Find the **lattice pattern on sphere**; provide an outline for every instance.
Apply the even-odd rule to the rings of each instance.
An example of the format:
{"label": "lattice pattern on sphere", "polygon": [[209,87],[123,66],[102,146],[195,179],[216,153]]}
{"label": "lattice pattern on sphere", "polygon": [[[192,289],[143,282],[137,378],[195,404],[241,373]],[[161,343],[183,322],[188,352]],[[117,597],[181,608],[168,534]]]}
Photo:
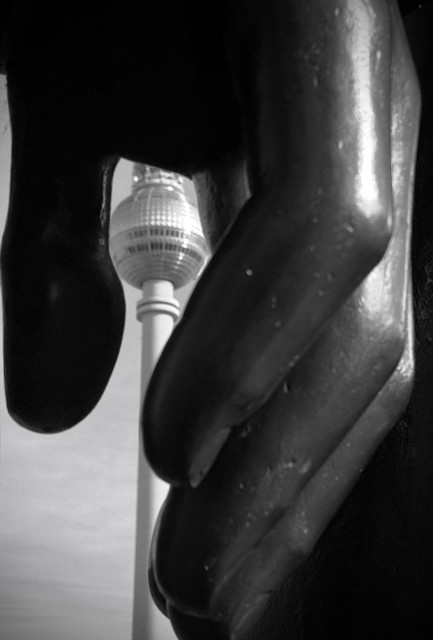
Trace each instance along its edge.
{"label": "lattice pattern on sphere", "polygon": [[179,288],[196,278],[206,262],[207,248],[196,207],[189,203],[184,193],[181,176],[146,165],[135,164],[133,174],[133,193],[120,204],[112,214],[110,229],[110,251],[113,262],[122,278],[130,284],[141,289],[144,282],[150,279],[160,279],[172,281],[175,288]]}

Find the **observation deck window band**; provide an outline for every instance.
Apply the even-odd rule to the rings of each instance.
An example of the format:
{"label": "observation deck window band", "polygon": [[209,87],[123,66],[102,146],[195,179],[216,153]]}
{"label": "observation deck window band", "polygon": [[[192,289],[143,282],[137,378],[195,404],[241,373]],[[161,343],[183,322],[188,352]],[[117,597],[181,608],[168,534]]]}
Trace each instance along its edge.
{"label": "observation deck window band", "polygon": [[187,256],[189,256],[201,263],[203,262],[203,258],[201,254],[192,249],[175,245],[167,245],[163,243],[150,243],[148,244],[133,245],[124,248],[119,252],[113,251],[113,258],[116,260],[120,260],[125,256],[140,253],[148,253],[157,256],[160,254],[163,255],[165,251],[172,253],[181,253]]}
{"label": "observation deck window band", "polygon": [[[181,238],[190,241],[190,235],[184,232],[177,229],[173,229],[169,227],[151,227],[144,229],[135,229],[135,230],[126,232],[128,238],[141,238],[145,237],[149,235],[156,236],[160,235],[163,236]],[[201,235],[192,233],[195,235],[201,240]]]}

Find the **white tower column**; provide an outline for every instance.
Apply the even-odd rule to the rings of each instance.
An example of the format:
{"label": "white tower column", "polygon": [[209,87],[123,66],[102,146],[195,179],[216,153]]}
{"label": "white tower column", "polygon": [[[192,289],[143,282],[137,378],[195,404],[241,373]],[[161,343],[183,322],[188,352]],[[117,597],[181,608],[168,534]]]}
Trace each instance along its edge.
{"label": "white tower column", "polygon": [[[135,163],[133,169],[132,194],[120,203],[112,215],[110,226],[110,254],[120,276],[129,284],[141,290],[143,295],[137,306],[137,315],[142,324],[142,352],[141,397],[142,401],[154,366],[171,332],[174,321],[178,316],[179,306],[172,292],[190,283],[199,275],[206,262],[208,253],[196,206],[189,203],[184,193],[182,177],[178,174],[147,165]],[[168,487],[152,473],[145,460],[140,434],[137,507],[136,562],[133,625],[133,640],[175,640],[175,635],[168,620],[161,614],[151,599],[148,583],[148,553],[155,521]]]}
{"label": "white tower column", "polygon": [[[166,496],[169,486],[155,475],[148,465],[143,452],[142,434],[140,428],[138,463],[136,542],[133,617],[133,640],[175,640],[175,635],[168,620],[158,609],[151,598],[148,582],[148,558],[153,529],[161,506]],[[179,315],[179,303],[174,297],[174,288],[172,282],[159,280],[148,280],[143,286],[141,299],[137,304],[137,318],[142,324],[141,371],[141,387],[140,396],[143,401],[153,369],[171,333],[175,321]]]}

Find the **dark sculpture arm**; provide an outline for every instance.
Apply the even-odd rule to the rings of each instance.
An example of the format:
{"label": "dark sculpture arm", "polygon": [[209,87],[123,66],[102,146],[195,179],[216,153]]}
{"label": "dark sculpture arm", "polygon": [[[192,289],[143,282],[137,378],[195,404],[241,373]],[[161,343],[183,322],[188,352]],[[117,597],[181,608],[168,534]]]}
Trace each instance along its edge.
{"label": "dark sculpture arm", "polygon": [[[364,209],[349,208],[350,225],[321,199],[306,209],[306,222],[292,225],[289,180],[285,205],[281,203],[280,219],[272,241],[259,232],[249,235],[250,254],[236,265],[243,278],[229,278],[231,291],[223,296],[216,269],[225,257],[225,242],[229,243],[228,255],[243,212],[216,250],[214,265],[200,281],[188,310],[160,361],[150,387],[143,420],[150,458],[156,469],[177,485],[185,468],[189,473],[199,450],[199,467],[209,472],[197,488],[172,488],[159,520],[154,542],[151,580],[157,601],[164,604],[182,639],[215,633],[215,637],[247,638],[285,578],[304,562],[378,445],[405,409],[412,388],[413,370],[410,277],[410,239],[412,196],[419,110],[419,93],[398,10],[391,4],[389,16],[375,13],[371,4],[372,25],[367,24],[368,9],[360,9],[358,42],[365,38],[366,51],[389,66],[379,75],[380,66],[369,65],[371,97],[379,101],[370,112],[367,93],[359,92],[350,109],[363,111],[356,139],[362,148],[345,157],[348,179],[346,198],[338,190],[338,203],[356,200],[357,179],[364,169]],[[322,267],[328,258],[344,265],[342,279],[349,273],[339,251],[348,255],[354,269],[363,270],[367,256],[359,257],[345,233],[353,234],[364,217],[370,190],[380,183],[393,215],[392,237],[383,259],[326,324],[321,317],[319,338],[308,348],[299,345],[294,353],[289,349],[314,324],[339,268]],[[272,255],[263,258],[261,242],[278,252],[278,242],[286,243],[285,222],[302,256],[303,272],[295,270],[310,308],[300,331],[295,325],[297,308],[288,271],[281,280],[294,312],[277,315],[283,297]],[[253,379],[263,384],[274,375],[284,376],[259,412],[232,403],[232,359],[238,367],[236,380],[247,385],[258,360],[261,374]],[[281,319],[291,329],[267,361],[265,337],[285,327],[275,325]],[[308,226],[312,216],[323,216],[321,238],[312,252]],[[254,335],[258,354],[264,342],[266,354],[251,360],[237,347]],[[251,307],[247,307],[249,279],[242,269],[249,264],[258,281]],[[341,169],[337,152],[335,174],[332,169],[332,155],[325,164],[331,193]],[[168,430],[177,441],[175,462],[162,453]],[[197,339],[198,315],[206,310],[209,333]],[[249,201],[245,209],[244,232],[254,215],[254,204]],[[268,229],[278,217],[274,207],[264,208]],[[315,175],[312,161],[304,183],[298,175],[299,191]],[[212,319],[211,315],[219,290],[224,303]],[[325,148],[333,150],[343,138],[329,136]],[[263,264],[269,265],[267,288],[262,283]],[[346,36],[351,43],[356,37],[348,20]],[[325,231],[327,227],[339,237],[341,249]],[[154,459],[154,440],[161,442],[161,453]],[[379,31],[376,20],[383,30],[375,50],[374,37]],[[385,76],[389,81],[389,93],[380,89]],[[189,477],[194,487],[200,479],[199,473]],[[263,318],[268,328],[255,331]],[[380,103],[384,119],[377,124]],[[229,322],[236,317],[238,325],[232,330]],[[376,124],[380,133],[368,138]],[[344,119],[336,117],[335,124],[343,127]],[[338,292],[340,304],[344,299],[344,288]],[[304,356],[293,366],[293,356]],[[311,286],[316,298],[307,297]],[[383,44],[392,42],[388,54]],[[257,251],[262,261],[254,265]],[[345,93],[349,82],[339,85]]]}
{"label": "dark sculpture arm", "polygon": [[4,349],[6,392],[9,411],[16,421],[30,429],[45,432],[61,431],[81,421],[96,405],[105,387],[117,357],[123,332],[124,318],[124,301],[122,288],[108,253],[109,208],[113,162],[101,163],[68,144],[59,152],[60,140],[52,140],[50,132],[40,130],[41,114],[36,100],[26,105],[27,117],[20,112],[25,108],[11,78],[9,86],[9,99],[12,127],[14,132],[9,218],[3,238],[1,255],[4,316]]}

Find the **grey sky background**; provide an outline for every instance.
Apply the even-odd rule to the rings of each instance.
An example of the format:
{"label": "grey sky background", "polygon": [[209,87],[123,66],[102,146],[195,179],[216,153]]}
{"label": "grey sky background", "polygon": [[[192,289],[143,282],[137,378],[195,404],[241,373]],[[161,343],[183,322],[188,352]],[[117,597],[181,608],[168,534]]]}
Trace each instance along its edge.
{"label": "grey sky background", "polygon": [[[125,284],[127,307],[126,327],[120,355],[114,373],[99,405],[88,418],[68,432],[50,436],[32,433],[15,424],[6,412],[1,369],[0,376],[0,411],[1,433],[0,464],[0,640],[123,640],[131,637],[137,454],[141,328],[135,317],[135,306],[140,293]],[[4,77],[0,75],[0,234],[3,230],[8,202],[10,166],[10,138]],[[115,174],[112,203],[114,207],[130,193],[131,164],[121,160]],[[177,295],[183,303],[191,288],[185,288]],[[188,194],[194,196],[188,183]]]}

